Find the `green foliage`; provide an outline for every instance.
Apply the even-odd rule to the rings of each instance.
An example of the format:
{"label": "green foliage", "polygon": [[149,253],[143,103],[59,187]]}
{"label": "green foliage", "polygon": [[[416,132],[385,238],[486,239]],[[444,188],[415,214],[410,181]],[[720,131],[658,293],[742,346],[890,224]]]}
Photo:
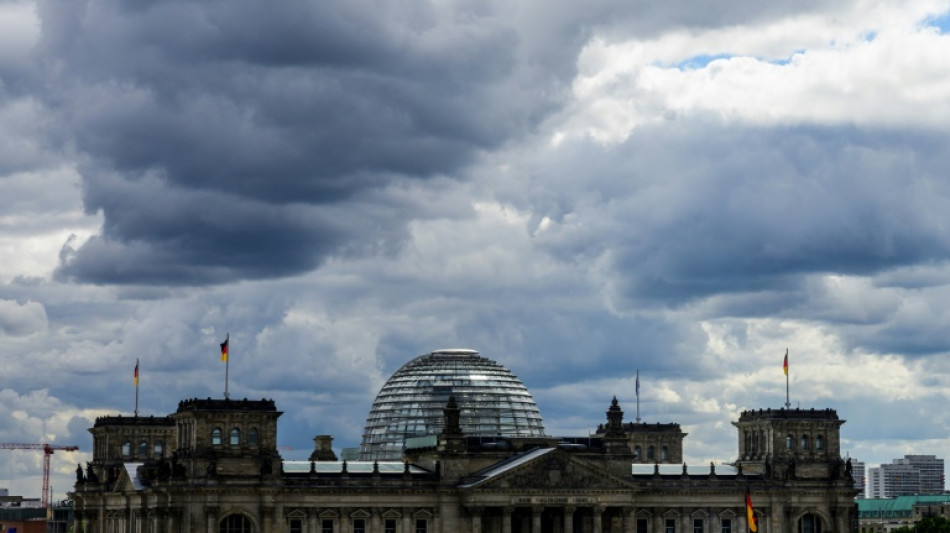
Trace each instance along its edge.
{"label": "green foliage", "polygon": [[913,528],[913,533],[950,533],[950,520],[942,516],[934,516],[921,519]]}

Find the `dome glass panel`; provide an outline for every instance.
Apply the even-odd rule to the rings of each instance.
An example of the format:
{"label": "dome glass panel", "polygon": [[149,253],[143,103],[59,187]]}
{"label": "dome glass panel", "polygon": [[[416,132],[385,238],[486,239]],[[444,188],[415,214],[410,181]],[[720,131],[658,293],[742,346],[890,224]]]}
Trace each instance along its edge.
{"label": "dome glass panel", "polygon": [[532,396],[519,379],[503,366],[473,350],[455,349],[437,351],[415,358],[396,371],[382,387],[375,400],[367,419],[360,448],[360,460],[395,460],[401,458],[407,438],[439,434],[443,426],[443,410],[450,396],[454,395],[461,411],[460,423],[463,433],[472,436],[488,436],[527,437],[544,435],[542,419]]}

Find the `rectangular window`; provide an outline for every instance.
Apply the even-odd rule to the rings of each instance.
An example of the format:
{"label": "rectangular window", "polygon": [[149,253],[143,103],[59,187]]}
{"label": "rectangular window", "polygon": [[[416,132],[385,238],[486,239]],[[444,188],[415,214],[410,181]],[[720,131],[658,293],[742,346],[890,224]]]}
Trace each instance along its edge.
{"label": "rectangular window", "polygon": [[636,526],[636,533],[648,533],[648,520],[643,518],[639,518],[641,519],[637,519]]}
{"label": "rectangular window", "polygon": [[665,524],[665,533],[676,533],[676,523],[675,519],[666,519]]}
{"label": "rectangular window", "polygon": [[731,519],[725,518],[721,520],[721,533],[732,533],[732,526]]}
{"label": "rectangular window", "polygon": [[417,519],[416,522],[416,527],[415,529],[416,533],[427,533],[427,520],[423,519]]}
{"label": "rectangular window", "polygon": [[701,519],[694,519],[693,522],[693,533],[704,533],[704,521]]}
{"label": "rectangular window", "polygon": [[353,524],[353,533],[365,533],[365,521],[362,519],[354,519]]}
{"label": "rectangular window", "polygon": [[290,533],[303,533],[302,521],[298,519],[292,519],[290,522]]}
{"label": "rectangular window", "polygon": [[388,519],[385,521],[384,528],[384,533],[395,533],[396,531],[396,520]]}
{"label": "rectangular window", "polygon": [[321,526],[322,532],[320,533],[334,533],[334,527],[333,520],[328,519],[324,519]]}

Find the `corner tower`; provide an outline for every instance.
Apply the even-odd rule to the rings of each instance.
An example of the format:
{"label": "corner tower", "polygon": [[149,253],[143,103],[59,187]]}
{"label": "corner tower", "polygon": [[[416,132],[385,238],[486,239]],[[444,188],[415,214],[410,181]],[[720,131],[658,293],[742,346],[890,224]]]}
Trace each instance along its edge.
{"label": "corner tower", "polygon": [[739,456],[736,463],[745,472],[781,479],[838,478],[844,474],[845,465],[840,455],[840,427],[845,421],[838,418],[836,411],[832,409],[800,409],[765,409],[744,411],[733,425],[737,427]]}

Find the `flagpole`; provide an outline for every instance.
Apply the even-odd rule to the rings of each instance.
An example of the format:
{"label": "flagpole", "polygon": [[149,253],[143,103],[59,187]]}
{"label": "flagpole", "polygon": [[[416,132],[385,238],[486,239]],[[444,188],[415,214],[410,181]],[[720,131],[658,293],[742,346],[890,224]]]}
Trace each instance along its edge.
{"label": "flagpole", "polygon": [[139,385],[138,381],[139,363],[139,359],[137,358],[135,370],[134,380],[135,388],[135,408],[134,413],[135,417],[138,417],[139,395]]}
{"label": "flagpole", "polygon": [[228,400],[228,373],[231,367],[231,335],[229,332],[224,338],[224,342],[221,343],[221,358],[224,359],[224,399]]}
{"label": "flagpole", "polygon": [[789,387],[788,359],[788,349],[787,347],[785,358],[784,369],[786,377],[786,401],[785,405],[787,409],[790,408]]}
{"label": "flagpole", "polygon": [[230,351],[229,340],[229,332],[226,337],[225,345],[226,351],[225,361],[226,363],[226,376],[224,396],[225,400],[229,398],[228,388],[229,370]]}
{"label": "flagpole", "polygon": [[636,422],[639,423],[641,419],[640,416],[640,412],[639,389],[639,371],[637,368],[636,377],[636,386],[635,384],[636,392],[636,405],[637,411]]}

